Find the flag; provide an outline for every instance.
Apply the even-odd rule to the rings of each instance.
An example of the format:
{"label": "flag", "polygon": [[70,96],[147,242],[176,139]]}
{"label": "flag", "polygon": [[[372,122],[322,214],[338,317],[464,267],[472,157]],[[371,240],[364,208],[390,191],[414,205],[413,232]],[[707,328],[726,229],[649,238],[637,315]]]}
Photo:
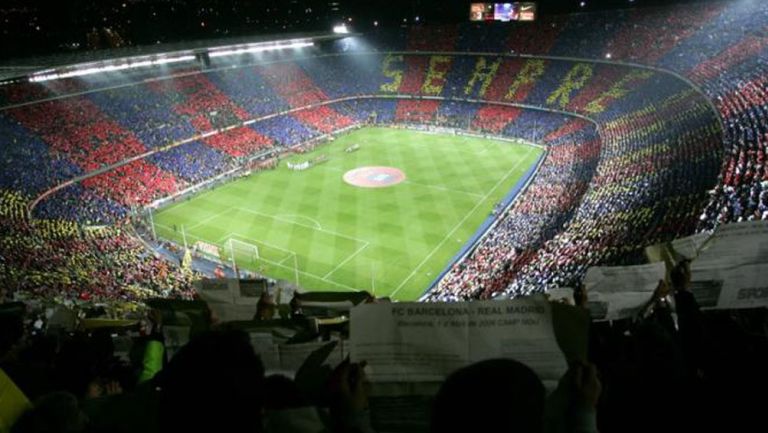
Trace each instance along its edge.
{"label": "flag", "polygon": [[185,248],[185,252],[181,264],[182,270],[187,272],[191,271],[192,260],[192,256],[190,250]]}

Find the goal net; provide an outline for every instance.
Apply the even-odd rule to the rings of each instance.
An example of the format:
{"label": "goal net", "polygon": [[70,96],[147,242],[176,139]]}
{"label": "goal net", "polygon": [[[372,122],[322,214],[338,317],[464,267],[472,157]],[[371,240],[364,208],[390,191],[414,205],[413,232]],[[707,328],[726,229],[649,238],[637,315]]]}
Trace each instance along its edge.
{"label": "goal net", "polygon": [[293,279],[297,277],[298,271],[298,262],[296,253],[292,251],[260,241],[229,238],[224,245],[225,253],[229,262],[235,264],[239,269],[262,273],[268,273],[271,275],[278,275],[286,279]]}
{"label": "goal net", "polygon": [[240,268],[250,268],[258,264],[258,260],[260,259],[259,248],[257,244],[236,239],[231,238],[227,241],[225,253],[229,254],[229,259],[235,261]]}

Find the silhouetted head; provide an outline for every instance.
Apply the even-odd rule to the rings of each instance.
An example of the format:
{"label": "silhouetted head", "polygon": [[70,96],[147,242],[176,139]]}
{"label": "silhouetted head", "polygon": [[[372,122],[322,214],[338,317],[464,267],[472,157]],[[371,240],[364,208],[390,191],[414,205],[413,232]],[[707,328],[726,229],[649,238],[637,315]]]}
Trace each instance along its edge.
{"label": "silhouetted head", "polygon": [[34,407],[23,415],[12,428],[13,433],[74,433],[86,431],[87,419],[80,409],[78,400],[74,395],[64,392],[55,392],[42,397],[35,402]]}
{"label": "silhouetted head", "polygon": [[276,309],[276,305],[273,297],[269,294],[267,290],[264,290],[261,295],[257,303],[257,311],[255,317],[256,320],[271,320],[274,316]]}
{"label": "silhouetted head", "polygon": [[449,376],[441,387],[435,400],[431,417],[431,433],[439,433],[461,431],[469,431],[503,433],[509,432],[520,433],[541,433],[543,425],[545,389],[537,375],[528,367],[516,361],[507,359],[483,361],[458,370]]}
{"label": "silhouetted head", "polygon": [[160,406],[160,426],[162,431],[220,431],[235,432],[239,431],[258,432],[261,428],[261,415],[263,396],[264,367],[260,359],[254,352],[247,334],[239,331],[211,332],[199,335],[177,353],[167,367],[159,375],[157,382],[161,389]]}

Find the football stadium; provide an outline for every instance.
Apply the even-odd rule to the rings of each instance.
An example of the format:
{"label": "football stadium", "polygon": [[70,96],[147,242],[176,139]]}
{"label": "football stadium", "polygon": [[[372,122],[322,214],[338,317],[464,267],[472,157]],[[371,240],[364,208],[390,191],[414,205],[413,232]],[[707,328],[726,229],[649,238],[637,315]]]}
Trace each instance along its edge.
{"label": "football stadium", "polygon": [[768,2],[757,0],[604,0],[491,3],[435,0],[347,1],[295,0],[191,2],[140,0],[61,4],[43,1],[12,0],[0,8],[4,25],[0,63],[0,432],[185,431],[325,432],[528,432],[763,431],[762,392],[768,385],[768,163]]}
{"label": "football stadium", "polygon": [[[391,129],[370,128],[342,135],[312,151],[288,158],[272,170],[247,177],[164,209],[153,217],[155,232],[160,237],[189,245],[204,242],[221,249],[225,260],[237,267],[296,282],[299,287],[331,291],[368,289],[378,295],[407,300],[417,300],[450,259],[492,213],[495,206],[520,182],[543,152],[537,147],[485,139]],[[347,173],[373,167],[397,167],[405,177],[401,182],[385,172],[365,175],[374,177],[348,180]],[[289,168],[323,158],[323,162],[302,170]]]}

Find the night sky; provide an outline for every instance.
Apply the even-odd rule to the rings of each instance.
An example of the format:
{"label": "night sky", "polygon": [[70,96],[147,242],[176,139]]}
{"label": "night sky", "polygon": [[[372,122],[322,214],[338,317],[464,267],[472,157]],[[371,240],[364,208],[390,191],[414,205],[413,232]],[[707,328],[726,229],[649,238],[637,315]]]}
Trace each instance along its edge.
{"label": "night sky", "polygon": [[[374,28],[374,21],[381,28],[412,24],[417,20],[422,23],[464,22],[468,20],[470,1],[458,0],[161,0],[1,0],[0,5],[0,59],[17,58],[63,52],[79,51],[192,40],[291,32],[326,31],[339,22],[352,20],[350,24],[354,30],[366,32]],[[696,7],[695,3],[708,0],[540,0],[538,9],[541,15],[615,8],[639,7],[683,3]]]}

